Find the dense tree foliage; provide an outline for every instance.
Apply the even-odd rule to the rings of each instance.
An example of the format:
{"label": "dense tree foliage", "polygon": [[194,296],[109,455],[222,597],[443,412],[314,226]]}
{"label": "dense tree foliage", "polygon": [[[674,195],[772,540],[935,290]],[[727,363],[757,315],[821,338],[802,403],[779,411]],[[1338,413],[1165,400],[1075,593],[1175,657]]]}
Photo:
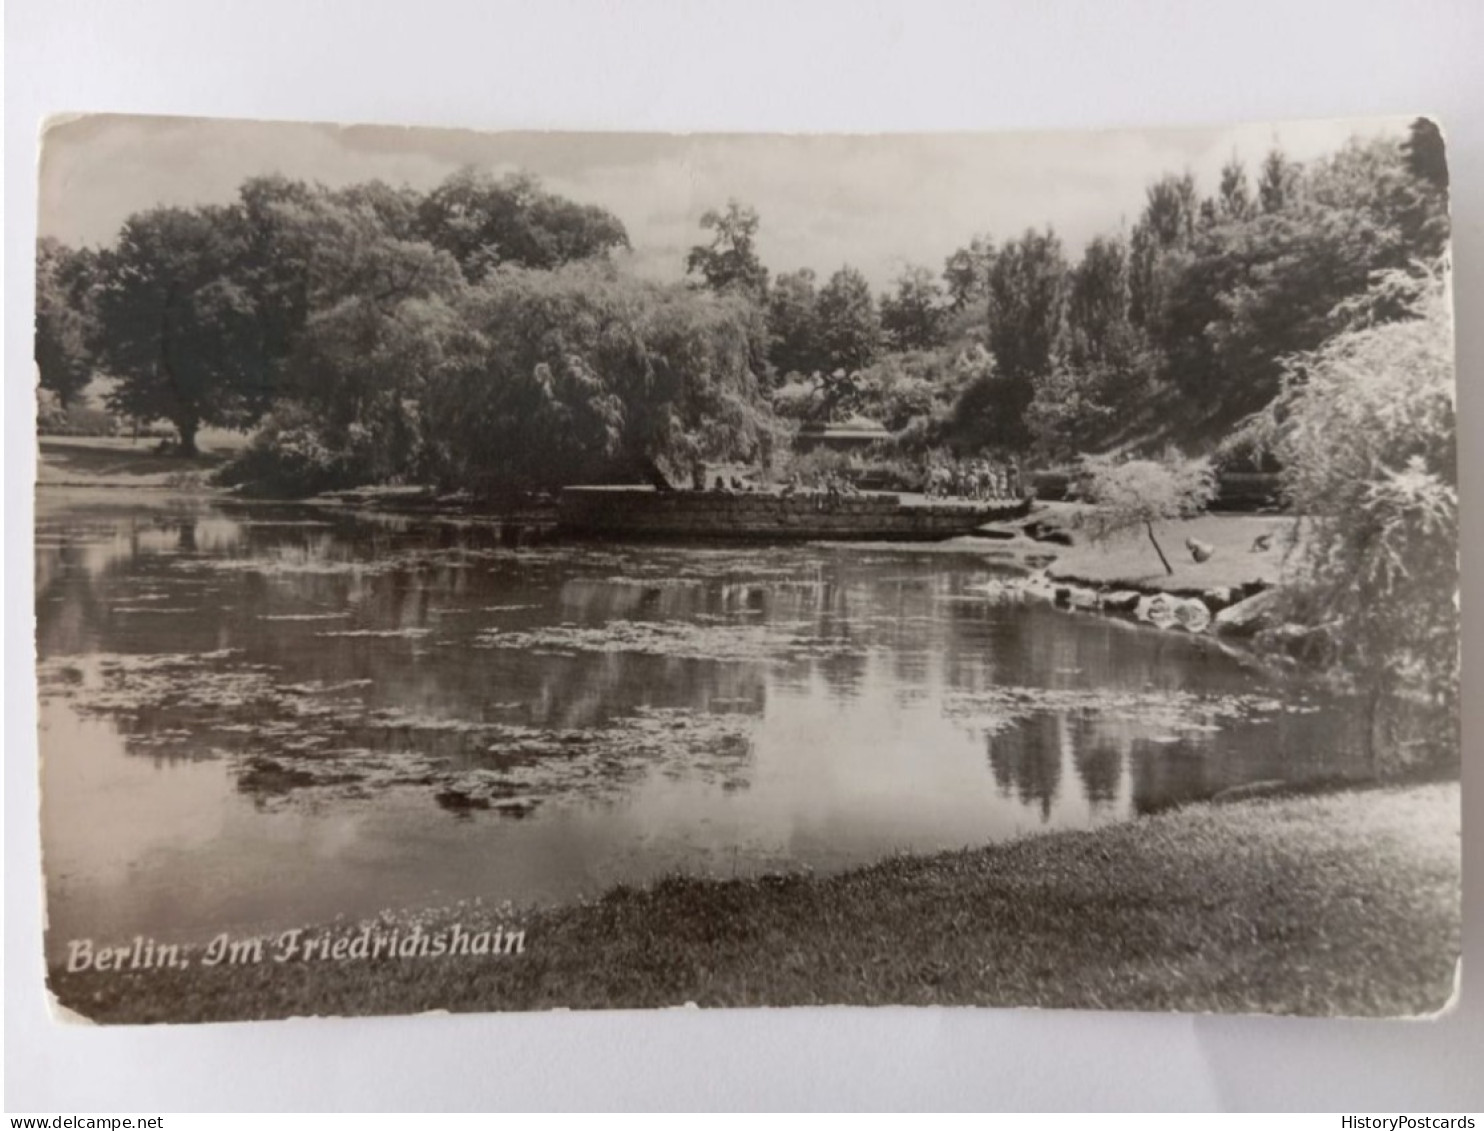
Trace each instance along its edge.
{"label": "dense tree foliage", "polygon": [[835,272],[820,291],[817,303],[821,345],[827,368],[850,372],[868,365],[878,355],[881,343],[881,323],[868,283],[860,270],[846,266]]}
{"label": "dense tree foliage", "polygon": [[1068,272],[1062,317],[1048,369],[1034,378],[1034,396],[1026,411],[1027,426],[1039,453],[1054,461],[1070,460],[1134,419],[1149,395],[1150,359],[1147,343],[1132,321],[1132,291],[1129,248],[1121,238],[1097,237],[1088,244],[1079,263]]}
{"label": "dense tree foliage", "polygon": [[905,269],[898,277],[895,291],[883,297],[880,304],[880,322],[884,343],[894,350],[903,351],[930,349],[942,344],[945,332],[945,310],[943,302],[943,291],[928,268],[913,266]]}
{"label": "dense tree foliage", "polygon": [[1278,394],[1284,357],[1316,348],[1340,328],[1336,308],[1365,291],[1375,274],[1438,257],[1447,245],[1446,172],[1432,123],[1419,119],[1406,139],[1354,140],[1329,157],[1300,166],[1275,149],[1264,158],[1255,192],[1236,158],[1225,165],[1213,195],[1203,200],[1190,174],[1167,176],[1152,184],[1128,240],[1095,238],[1063,276],[1060,324],[1048,357],[1037,338],[1015,330],[1025,311],[1039,308],[1032,296],[1047,293],[1042,274],[1019,280],[1001,265],[991,276],[998,310],[1011,310],[1010,326],[992,326],[991,341],[1002,372],[1030,373],[1036,394],[1025,407],[1025,441],[1057,461],[1130,441],[1156,446],[1171,439],[1209,449]]}
{"label": "dense tree foliage", "polygon": [[[1453,335],[1445,272],[1441,268],[1425,274],[1389,272],[1340,312],[1346,327],[1316,349],[1285,361],[1282,392],[1252,427],[1278,454],[1289,499],[1303,518],[1281,591],[1283,621],[1307,628],[1294,644],[1311,659],[1352,676],[1370,702],[1372,752],[1383,767],[1452,752],[1458,684],[1458,512]],[[1405,695],[1421,695],[1436,708],[1447,732],[1415,748],[1415,736],[1395,733],[1390,705]]]}
{"label": "dense tree foliage", "polygon": [[600,259],[628,242],[622,226],[611,214],[548,194],[529,176],[494,178],[465,169],[425,195],[375,182],[331,190],[276,176],[249,179],[231,205],[158,209],[129,217],[114,245],[91,257],[84,286],[67,275],[81,254],[48,243],[39,250],[38,356],[50,385],[74,395],[92,363],[115,379],[108,407],[134,420],[168,419],[176,426],[183,453],[193,452],[201,426],[250,427],[273,407],[268,433],[319,470],[309,479],[340,482],[411,474],[428,452],[416,440],[421,376],[457,326],[456,301],[462,289],[507,266],[551,268],[579,259]]}
{"label": "dense tree foliage", "polygon": [[761,222],[756,210],[730,199],[724,211],[709,210],[701,217],[700,226],[713,234],[710,245],[693,245],[687,258],[686,274],[699,274],[707,287],[719,291],[736,289],[758,301],[767,296],[768,272],[759,259],[756,249],[756,235]]}
{"label": "dense tree foliage", "polygon": [[35,358],[41,389],[53,394],[63,408],[69,407],[92,378],[92,359],[89,346],[93,300],[91,290],[95,274],[93,256],[87,252],[70,249],[52,238],[39,241],[36,268]]}
{"label": "dense tree foliage", "polygon": [[575,265],[553,272],[503,270],[462,296],[460,322],[477,336],[477,354],[448,372],[431,404],[429,424],[437,445],[437,475],[449,483],[487,486],[546,486],[618,474],[665,482],[688,477],[693,460],[754,458],[766,444],[771,422],[759,386],[766,336],[762,314],[746,297],[643,282],[600,267]]}
{"label": "dense tree foliage", "polygon": [[416,205],[416,232],[434,247],[452,254],[469,282],[477,281],[496,266],[511,265],[548,269],[630,246],[623,224],[602,208],[579,204],[544,191],[536,178],[521,172],[498,179],[469,167],[451,176]]}
{"label": "dense tree foliage", "polygon": [[1170,442],[1209,452],[1285,388],[1285,358],[1314,351],[1349,326],[1348,305],[1364,296],[1376,321],[1415,319],[1407,292],[1368,289],[1377,274],[1436,259],[1446,248],[1448,172],[1437,126],[1420,118],[1405,136],[1355,140],[1329,157],[1299,164],[1275,149],[1250,174],[1234,154],[1206,195],[1189,172],[1156,179],[1129,228],[1068,250],[1050,227],[999,242],[979,234],[946,258],[941,276],[910,266],[877,301],[863,273],[844,266],[823,283],[807,268],[772,277],[757,253],[758,212],[734,200],[701,218],[710,240],[691,249],[684,265],[700,286],[664,288],[624,278],[609,260],[629,239],[612,214],[547,193],[533,177],[461,170],[427,193],[375,182],[332,189],[273,176],[251,179],[228,206],[153,210],[129,218],[115,244],[95,254],[46,243],[38,250],[37,358],[44,386],[69,401],[97,371],[113,378],[110,408],[135,420],[172,420],[187,452],[202,425],[249,427],[267,418],[257,456],[262,470],[269,450],[301,453],[276,467],[288,484],[435,478],[489,488],[618,473],[685,476],[685,461],[706,453],[759,451],[772,427],[768,411],[816,422],[862,412],[887,426],[901,452],[1030,453],[1051,464],[1110,449],[1146,454]]}
{"label": "dense tree foliage", "polygon": [[1029,441],[1026,412],[1033,398],[1036,379],[1050,372],[1063,314],[1066,268],[1060,239],[1048,228],[1044,233],[1032,230],[998,248],[988,274],[988,344],[994,359],[993,373],[966,389],[955,411],[960,444],[1022,449]]}
{"label": "dense tree foliage", "polygon": [[768,297],[767,320],[770,339],[769,360],[779,375],[797,374],[809,375],[826,367],[828,361],[823,348],[814,271],[806,267],[798,271],[776,275]]}
{"label": "dense tree foliage", "polygon": [[256,381],[257,329],[252,300],[237,271],[245,255],[242,227],[231,210],[213,207],[196,209],[162,208],[132,216],[124,225],[116,245],[101,254],[96,292],[98,359],[118,381],[108,401],[113,411],[138,420],[167,419],[176,426],[182,452],[195,453],[195,437],[201,425],[244,426],[253,422],[259,388]]}

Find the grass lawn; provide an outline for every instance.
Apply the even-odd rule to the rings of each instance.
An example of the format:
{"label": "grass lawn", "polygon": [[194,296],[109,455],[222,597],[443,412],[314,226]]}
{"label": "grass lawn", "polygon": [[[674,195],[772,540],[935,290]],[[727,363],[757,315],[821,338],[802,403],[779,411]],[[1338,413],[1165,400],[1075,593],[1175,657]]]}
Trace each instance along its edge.
{"label": "grass lawn", "polygon": [[207,475],[246,445],[247,438],[239,434],[217,431],[205,431],[198,437],[199,455],[189,458],[156,452],[157,440],[142,437],[136,441],[126,437],[39,437],[38,486],[98,486],[201,489]]}
{"label": "grass lawn", "polygon": [[991,847],[923,857],[902,857],[835,876],[788,875],[739,880],[675,878],[643,890],[617,888],[599,900],[500,920],[490,912],[451,912],[465,930],[480,930],[479,916],[524,930],[525,953],[510,956],[291,962],[116,973],[52,971],[52,989],[67,1008],[101,1022],[221,1020],[327,1014],[699,1005],[946,1004],[1409,1016],[1438,1010],[1450,999],[1460,942],[1460,795],[1457,783],[1432,783],[1189,807],[1088,832],[1052,833]]}
{"label": "grass lawn", "polygon": [[[1155,524],[1155,535],[1175,571],[1173,575],[1167,575],[1143,528],[1101,543],[1088,542],[1072,528],[1079,542],[1061,553],[1048,572],[1053,579],[1084,584],[1138,589],[1201,590],[1222,587],[1236,587],[1255,582],[1272,584],[1279,576],[1294,518],[1286,516],[1209,514],[1190,520]],[[1212,544],[1215,553],[1204,563],[1195,563],[1185,544],[1188,537]],[[1251,552],[1255,539],[1264,534],[1271,535],[1271,548],[1263,552]]]}

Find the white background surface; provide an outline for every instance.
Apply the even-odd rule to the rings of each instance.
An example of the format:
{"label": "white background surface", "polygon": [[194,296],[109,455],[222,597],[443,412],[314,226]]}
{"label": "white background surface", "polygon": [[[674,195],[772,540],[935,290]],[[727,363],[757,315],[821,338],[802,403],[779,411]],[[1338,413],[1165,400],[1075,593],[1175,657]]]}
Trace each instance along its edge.
{"label": "white background surface", "polygon": [[[98,1111],[703,1106],[1074,1108],[1259,1107],[1368,1112],[1484,1107],[1484,992],[1466,976],[1461,1006],[1441,1021],[1400,1023],[974,1010],[853,1009],[459,1016],[97,1030],[53,1024],[42,1002],[32,659],[30,314],[36,135],[45,113],[92,110],[486,127],[783,130],[875,130],[1077,128],[1428,112],[1444,122],[1453,177],[1465,524],[1465,679],[1477,691],[1481,609],[1478,372],[1484,341],[1479,315],[1484,284],[1484,104],[1479,95],[1484,6],[1465,2],[1320,2],[853,3],[509,2],[437,0],[350,3],[279,0],[12,0],[6,13],[5,602],[5,1109],[55,1113]],[[1484,705],[1465,694],[1465,968],[1482,969],[1479,767]]]}

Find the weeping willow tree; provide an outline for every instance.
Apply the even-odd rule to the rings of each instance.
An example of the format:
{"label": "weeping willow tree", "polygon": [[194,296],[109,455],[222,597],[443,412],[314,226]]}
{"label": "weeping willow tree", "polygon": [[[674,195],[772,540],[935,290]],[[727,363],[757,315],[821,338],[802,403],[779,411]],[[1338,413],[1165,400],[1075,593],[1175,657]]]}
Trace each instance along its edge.
{"label": "weeping willow tree", "polygon": [[[1458,523],[1453,332],[1445,266],[1380,275],[1368,291],[1337,311],[1348,327],[1316,349],[1286,360],[1281,393],[1256,423],[1254,432],[1282,462],[1286,494],[1300,519],[1278,596],[1283,621],[1304,631],[1289,643],[1314,662],[1330,666],[1365,697],[1369,719],[1368,740],[1374,767],[1383,771],[1456,755],[1456,712],[1459,682]],[[1428,727],[1416,728],[1414,705],[1426,705]]]}
{"label": "weeping willow tree", "polygon": [[425,398],[430,430],[439,453],[438,476],[446,482],[479,489],[544,487],[609,478],[644,478],[662,487],[689,479],[694,460],[756,459],[767,449],[774,422],[758,381],[765,365],[766,333],[760,309],[743,295],[656,284],[626,276],[607,266],[583,264],[547,271],[501,268],[460,296],[459,321],[483,343],[475,358],[441,374]]}

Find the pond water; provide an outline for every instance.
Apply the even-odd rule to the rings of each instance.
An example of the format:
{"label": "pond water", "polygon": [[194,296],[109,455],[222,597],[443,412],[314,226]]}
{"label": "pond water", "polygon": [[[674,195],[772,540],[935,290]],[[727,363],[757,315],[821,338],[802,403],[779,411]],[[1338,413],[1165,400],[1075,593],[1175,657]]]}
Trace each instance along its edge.
{"label": "pond water", "polygon": [[1063,611],[1020,599],[983,546],[680,546],[556,543],[511,549],[488,524],[350,514],[310,508],[50,492],[38,499],[36,547],[44,856],[53,954],[68,938],[194,940],[225,930],[246,933],[478,898],[524,904],[562,901],[677,871],[725,876],[780,869],[836,869],[900,853],[972,846],[1041,830],[1098,826],[1251,781],[1344,773],[1355,750],[1352,715],[1317,688],[1238,660],[1213,642]]}

